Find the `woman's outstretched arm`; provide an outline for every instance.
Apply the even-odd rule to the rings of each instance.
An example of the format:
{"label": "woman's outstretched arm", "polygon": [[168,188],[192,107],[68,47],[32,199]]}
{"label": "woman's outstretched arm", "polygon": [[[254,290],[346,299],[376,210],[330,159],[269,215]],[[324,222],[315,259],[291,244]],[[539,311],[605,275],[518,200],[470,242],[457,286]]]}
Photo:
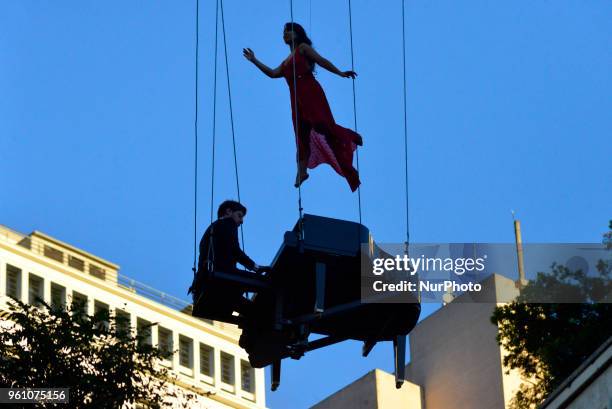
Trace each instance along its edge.
{"label": "woman's outstretched arm", "polygon": [[243,53],[244,57],[251,62],[258,68],[266,75],[271,78],[278,78],[282,77],[281,67],[280,66],[274,69],[267,66],[258,60],[257,60],[253,51],[249,48],[244,48]]}
{"label": "woman's outstretched arm", "polygon": [[341,71],[336,67],[328,60],[324,58],[319,54],[310,46],[304,43],[300,44],[300,52],[319,65],[325,69],[329,71],[342,77],[349,78],[354,78],[358,75],[353,71]]}

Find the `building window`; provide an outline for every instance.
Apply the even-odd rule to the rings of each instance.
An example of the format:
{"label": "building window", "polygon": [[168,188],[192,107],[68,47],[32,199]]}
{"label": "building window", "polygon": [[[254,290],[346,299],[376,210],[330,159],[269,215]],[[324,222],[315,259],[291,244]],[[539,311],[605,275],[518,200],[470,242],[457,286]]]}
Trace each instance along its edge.
{"label": "building window", "polygon": [[[169,355],[173,353],[172,331],[163,327],[159,326],[158,329],[158,348],[163,352]],[[167,359],[171,359],[168,355]]]}
{"label": "building window", "polygon": [[179,362],[182,366],[193,369],[193,340],[180,334],[179,339]]}
{"label": "building window", "polygon": [[51,285],[51,305],[58,308],[65,307],[66,303],[66,288],[62,286],[52,282]]}
{"label": "building window", "polygon": [[214,368],[213,364],[214,360],[214,349],[209,346],[204,344],[200,344],[200,373],[213,378]]}
{"label": "building window", "polygon": [[[109,305],[104,303],[97,300],[95,300],[94,303],[94,315],[100,314],[104,314],[107,318],[108,317],[110,312]],[[105,319],[100,323],[101,327],[107,330],[109,329],[109,323],[107,319]]]}
{"label": "building window", "polygon": [[63,263],[63,252],[50,246],[46,245],[44,245],[44,254],[45,256],[60,262]]}
{"label": "building window", "polygon": [[109,311],[109,305],[100,301],[96,300],[95,299],[94,306],[94,314],[105,312],[108,313]]}
{"label": "building window", "polygon": [[141,318],[137,318],[137,332],[138,340],[141,345],[152,345],[152,333],[151,328],[152,324],[148,321]]}
{"label": "building window", "polygon": [[234,357],[227,353],[221,351],[221,382],[232,385],[234,384]]}
{"label": "building window", "polygon": [[72,300],[72,307],[73,313],[78,312],[83,319],[88,315],[88,299],[87,295],[82,294],[75,291],[73,291]]}
{"label": "building window", "polygon": [[69,266],[70,266],[81,271],[84,271],[85,267],[85,261],[81,259],[71,255],[69,255],[68,258],[68,262]]}
{"label": "building window", "polygon": [[255,388],[254,387],[254,370],[247,361],[241,359],[241,386],[242,390],[250,393],[254,393]]}
{"label": "building window", "polygon": [[117,334],[121,336],[125,336],[130,333],[131,325],[131,318],[130,313],[126,312],[122,310],[115,310],[115,320],[116,330]]}
{"label": "building window", "polygon": [[43,298],[43,292],[44,280],[40,277],[33,274],[29,274],[28,283],[29,291],[28,303],[32,305],[40,305]]}
{"label": "building window", "polygon": [[91,264],[89,266],[89,271],[90,275],[103,280],[105,279],[105,270],[100,267],[99,267],[95,265]]}
{"label": "building window", "polygon": [[20,269],[9,264],[7,264],[6,289],[6,295],[15,299],[20,299],[21,291],[21,275],[22,273]]}

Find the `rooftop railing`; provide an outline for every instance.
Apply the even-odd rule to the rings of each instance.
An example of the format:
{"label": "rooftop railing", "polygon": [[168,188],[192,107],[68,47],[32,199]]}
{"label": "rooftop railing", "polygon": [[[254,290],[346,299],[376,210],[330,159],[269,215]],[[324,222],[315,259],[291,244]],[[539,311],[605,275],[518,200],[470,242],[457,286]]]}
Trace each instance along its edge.
{"label": "rooftop railing", "polygon": [[67,268],[79,273],[86,274],[99,280],[116,285],[131,292],[175,310],[191,315],[192,304],[188,302],[172,295],[165,293],[143,283],[121,274],[114,270],[110,270],[93,261],[86,258],[81,255],[74,254],[68,250],[40,240],[32,240],[30,236],[25,236],[4,227],[0,229],[0,240],[7,243],[18,245],[27,249],[34,253],[54,261],[62,264]]}

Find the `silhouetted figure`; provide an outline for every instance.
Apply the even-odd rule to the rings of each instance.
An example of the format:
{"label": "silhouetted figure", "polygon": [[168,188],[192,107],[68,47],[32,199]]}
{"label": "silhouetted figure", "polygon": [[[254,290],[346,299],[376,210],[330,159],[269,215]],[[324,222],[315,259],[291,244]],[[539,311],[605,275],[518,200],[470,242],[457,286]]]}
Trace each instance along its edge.
{"label": "silhouetted figure", "polygon": [[263,73],[271,78],[285,78],[288,84],[291,96],[292,118],[297,141],[298,153],[298,171],[295,182],[295,188],[309,177],[306,169],[315,167],[322,163],[327,163],[340,175],[346,178],[353,192],[360,184],[358,172],[352,165],[353,153],[358,145],[362,145],[362,137],[354,131],[336,124],[323,89],[313,75],[315,63],[327,70],[344,78],[354,78],[357,74],[353,71],[341,71],[328,60],[319,55],[312,47],[312,43],[302,26],[296,23],[287,23],[284,28],[283,39],[290,49],[291,53],[277,68],[272,69],[258,60],[250,48],[243,49],[244,57],[260,69]]}
{"label": "silhouetted figure", "polygon": [[[217,213],[218,219],[207,228],[200,242],[199,249],[199,257],[197,273],[188,293],[193,293],[194,307],[194,313],[197,308],[197,303],[202,294],[205,280],[212,272],[219,272],[231,274],[252,276],[252,273],[237,268],[235,263],[240,263],[244,267],[257,273],[265,273],[271,269],[266,266],[259,266],[241,250],[238,239],[238,227],[242,224],[247,211],[246,207],[235,201],[228,200],[223,202],[219,207]],[[239,311],[244,306],[249,304],[249,300],[243,297],[244,290],[238,287],[227,285],[215,294],[208,294],[216,299],[214,303],[221,313],[231,315],[232,311]]]}

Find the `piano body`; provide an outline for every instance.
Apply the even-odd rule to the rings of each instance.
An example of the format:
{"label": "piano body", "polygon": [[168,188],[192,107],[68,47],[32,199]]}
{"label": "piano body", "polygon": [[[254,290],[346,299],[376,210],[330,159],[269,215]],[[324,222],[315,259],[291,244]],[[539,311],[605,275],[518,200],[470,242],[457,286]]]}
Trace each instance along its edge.
{"label": "piano body", "polygon": [[[273,272],[265,277],[228,274],[214,271],[207,281],[203,296],[194,307],[194,316],[236,323],[243,330],[239,345],[247,351],[251,365],[256,368],[272,365],[272,391],[278,387],[280,380],[280,361],[287,357],[298,359],[306,352],[349,339],[364,341],[363,356],[367,355],[378,341],[393,341],[396,384],[400,388],[404,378],[406,336],[415,325],[420,314],[420,305],[416,296],[403,303],[364,303],[362,299],[362,262],[371,265],[370,258],[382,252],[374,243],[367,228],[358,223],[305,214],[292,230],[285,233],[284,240],[272,263]],[[247,309],[239,315],[221,317],[218,313],[221,298],[206,295],[218,294],[225,288],[237,287],[256,293]],[[310,334],[318,334],[319,338],[309,341]]]}

